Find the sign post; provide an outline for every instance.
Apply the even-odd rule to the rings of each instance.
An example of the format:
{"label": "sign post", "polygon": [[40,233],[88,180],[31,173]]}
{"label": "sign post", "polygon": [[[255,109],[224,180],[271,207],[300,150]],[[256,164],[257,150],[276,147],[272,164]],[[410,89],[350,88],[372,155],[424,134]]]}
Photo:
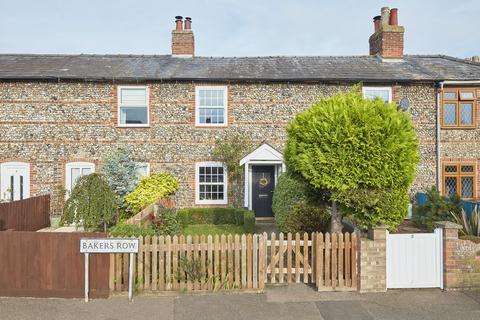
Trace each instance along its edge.
{"label": "sign post", "polygon": [[80,253],[84,253],[85,263],[85,302],[88,302],[89,298],[89,253],[101,253],[105,254],[116,253],[129,253],[129,283],[128,287],[129,291],[128,296],[130,301],[132,301],[133,293],[133,265],[134,253],[138,253],[139,249],[139,239],[117,238],[91,238],[89,239],[85,238],[80,240]]}

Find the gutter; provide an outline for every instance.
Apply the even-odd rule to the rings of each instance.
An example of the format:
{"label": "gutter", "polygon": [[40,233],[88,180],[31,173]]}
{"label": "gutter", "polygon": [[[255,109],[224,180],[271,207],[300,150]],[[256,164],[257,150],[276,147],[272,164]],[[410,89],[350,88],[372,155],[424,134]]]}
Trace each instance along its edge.
{"label": "gutter", "polygon": [[437,98],[436,119],[437,117],[436,126],[436,153],[437,157],[436,161],[437,169],[437,189],[441,195],[442,193],[442,185],[441,181],[442,177],[441,162],[441,127],[440,125],[441,121],[440,117],[441,113],[440,111],[441,105],[440,100],[441,102],[441,93],[443,89],[444,85],[446,81],[444,81],[439,83],[439,86],[437,92]]}

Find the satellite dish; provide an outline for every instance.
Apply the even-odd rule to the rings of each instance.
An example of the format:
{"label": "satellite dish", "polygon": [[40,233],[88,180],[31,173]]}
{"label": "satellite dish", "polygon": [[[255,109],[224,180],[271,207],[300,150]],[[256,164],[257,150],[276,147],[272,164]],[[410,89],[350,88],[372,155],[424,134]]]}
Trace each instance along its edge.
{"label": "satellite dish", "polygon": [[407,112],[409,110],[410,104],[409,99],[406,97],[405,97],[401,99],[398,106],[401,111]]}

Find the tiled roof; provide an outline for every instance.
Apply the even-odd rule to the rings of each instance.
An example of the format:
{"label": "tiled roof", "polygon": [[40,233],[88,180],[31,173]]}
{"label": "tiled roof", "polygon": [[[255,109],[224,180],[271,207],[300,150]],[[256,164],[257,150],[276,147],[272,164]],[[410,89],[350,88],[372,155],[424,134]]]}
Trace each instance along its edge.
{"label": "tiled roof", "polygon": [[439,55],[406,55],[401,61],[383,61],[377,56],[323,56],[299,57],[295,56],[275,57],[202,57],[187,58],[164,55],[51,55],[13,54],[0,54],[0,79],[70,79],[94,81],[99,80],[124,80],[128,81],[145,80],[199,80],[300,81],[304,80],[313,81],[390,81],[430,81],[453,80],[480,80],[480,64],[461,59]]}

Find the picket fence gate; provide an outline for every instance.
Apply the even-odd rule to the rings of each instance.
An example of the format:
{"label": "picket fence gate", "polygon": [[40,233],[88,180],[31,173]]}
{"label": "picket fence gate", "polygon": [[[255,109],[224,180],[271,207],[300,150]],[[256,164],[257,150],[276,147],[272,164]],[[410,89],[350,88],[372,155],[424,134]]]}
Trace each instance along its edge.
{"label": "picket fence gate", "polygon": [[[140,245],[139,253],[135,255],[134,270],[135,288],[139,291],[185,291],[208,290],[241,289],[262,290],[266,283],[299,283],[316,284],[318,290],[327,291],[338,290],[342,291],[357,290],[357,233],[347,233],[277,234],[273,233],[269,236],[264,233],[260,234],[191,236],[156,236],[139,237]],[[110,273],[109,286],[112,291],[127,291],[128,281],[129,254],[110,254]]]}

